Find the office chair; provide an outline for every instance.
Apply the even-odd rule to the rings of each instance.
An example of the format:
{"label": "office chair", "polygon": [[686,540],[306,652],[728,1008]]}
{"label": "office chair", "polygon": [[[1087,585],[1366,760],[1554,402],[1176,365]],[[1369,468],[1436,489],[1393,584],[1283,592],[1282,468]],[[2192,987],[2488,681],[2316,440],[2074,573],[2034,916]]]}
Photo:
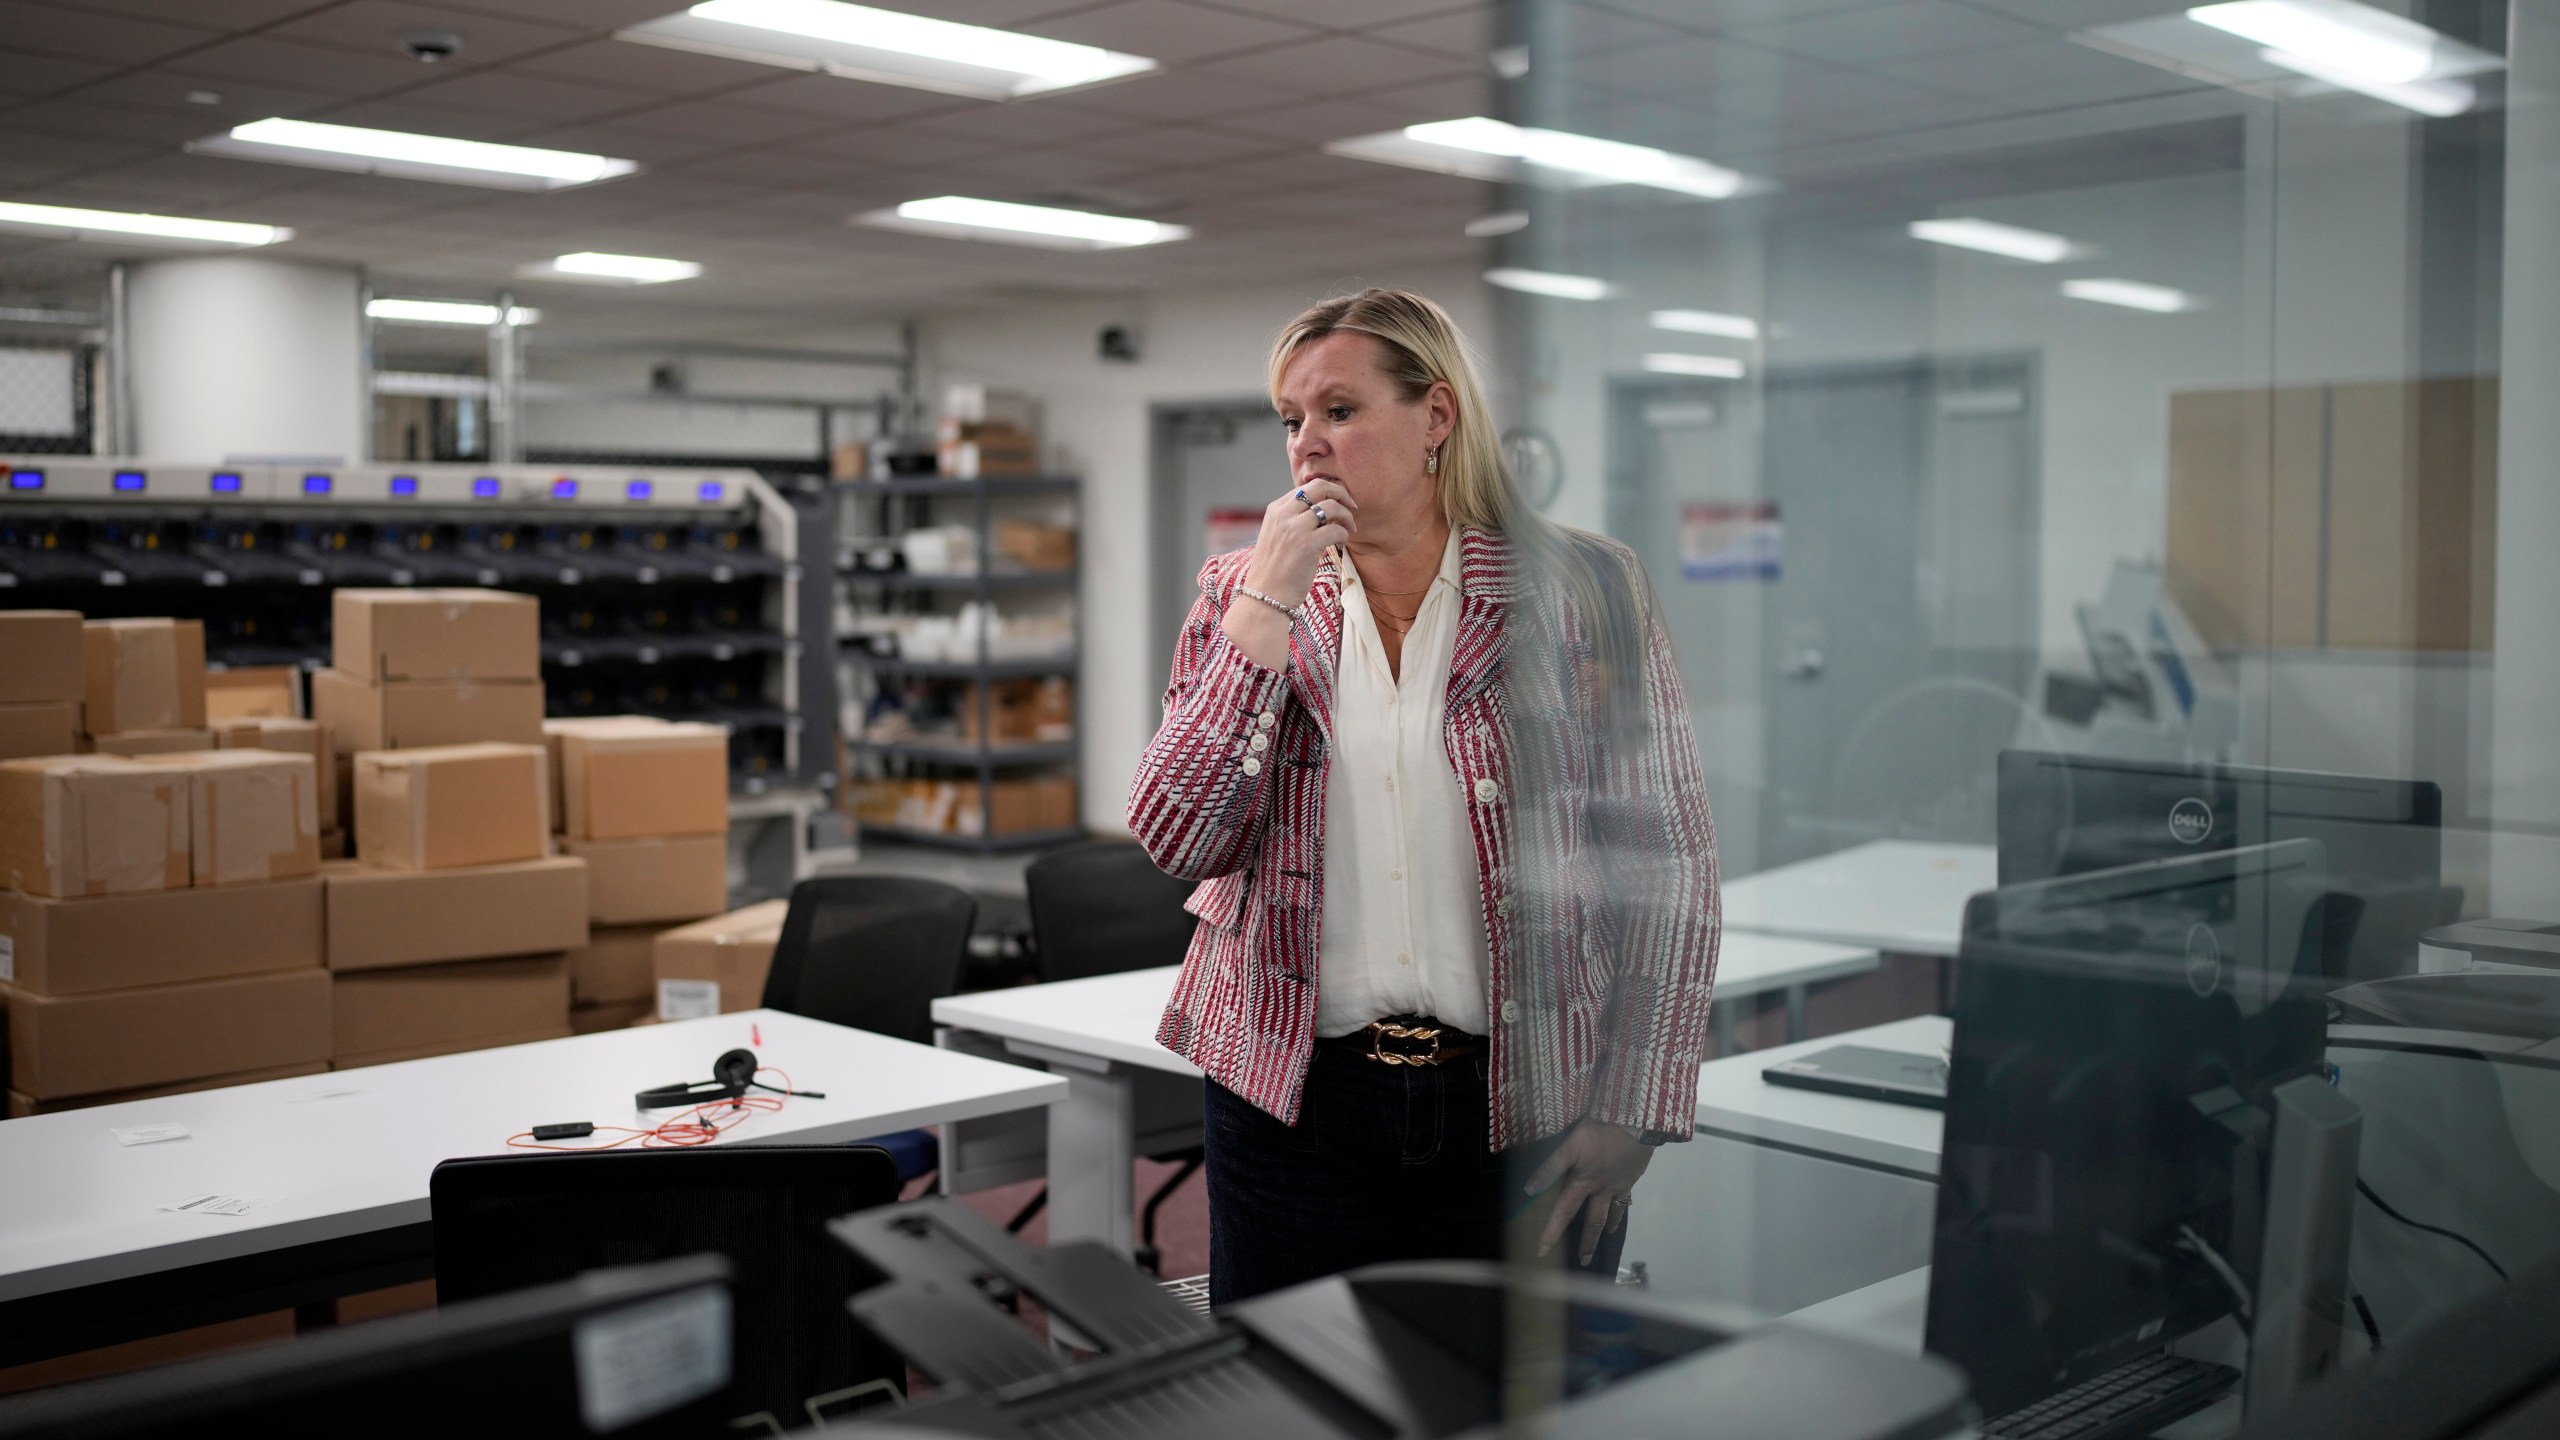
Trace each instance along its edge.
{"label": "office chair", "polygon": [[853,1324],[843,1298],[871,1279],[828,1233],[825,1222],[848,1212],[896,1202],[901,1186],[890,1156],[871,1146],[717,1146],[688,1150],[485,1156],[445,1160],[431,1174],[431,1197],[439,1304],[447,1304],[573,1278],[582,1272],[711,1252],[726,1256],[733,1270],[736,1403],[745,1412],[765,1411],[787,1429],[815,1422],[828,1402],[852,1398],[846,1393],[903,1386],[904,1363]]}
{"label": "office chair", "polygon": [[[955,993],[978,905],[965,891],[930,879],[887,875],[816,876],[794,886],[762,999],[763,1006],[927,1045],[934,1043],[931,1002]],[[938,1143],[931,1131],[911,1130],[864,1141],[891,1153],[903,1183],[933,1172],[939,1161]]]}
{"label": "office chair", "polygon": [[[1025,880],[1042,980],[1051,982],[1181,964],[1198,921],[1183,908],[1192,886],[1160,871],[1137,845],[1120,841],[1086,841],[1041,857],[1026,868]],[[1141,1240],[1134,1258],[1151,1272],[1159,1268],[1161,1253],[1155,1239],[1159,1209],[1204,1162],[1203,1147],[1193,1146],[1146,1156],[1152,1161],[1177,1163],[1180,1167],[1150,1195],[1142,1211]],[[1009,1223],[1016,1233],[1046,1205],[1046,1186]]]}

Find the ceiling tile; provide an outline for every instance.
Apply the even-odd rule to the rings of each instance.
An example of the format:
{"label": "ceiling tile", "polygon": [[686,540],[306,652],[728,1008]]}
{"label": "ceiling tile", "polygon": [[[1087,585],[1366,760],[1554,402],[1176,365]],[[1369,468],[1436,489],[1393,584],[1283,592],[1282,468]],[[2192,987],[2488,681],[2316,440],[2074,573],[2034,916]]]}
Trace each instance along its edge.
{"label": "ceiling tile", "polygon": [[846,159],[901,171],[962,162],[999,152],[1007,147],[974,138],[929,132],[907,127],[886,127],[849,132],[835,139],[792,148]]}
{"label": "ceiling tile", "polygon": [[[120,72],[79,88],[71,98],[98,104],[171,111],[196,116],[199,134],[208,134],[266,116],[295,115],[336,98],[302,89],[229,80],[216,81],[157,68]],[[191,94],[214,95],[215,103],[201,106],[188,100]],[[9,68],[0,65],[0,85],[6,85]]]}
{"label": "ceiling tile", "polygon": [[203,0],[37,0],[43,4],[98,13],[165,21],[240,34],[295,15],[325,8],[335,0],[222,0],[218,6]]}
{"label": "ceiling tile", "polygon": [[422,66],[396,55],[372,55],[249,35],[186,55],[171,64],[172,71],[219,80],[231,79],[321,94],[337,99],[391,92],[426,81]]}
{"label": "ceiling tile", "polygon": [[723,100],[697,100],[680,102],[616,117],[613,123],[633,129],[700,136],[704,140],[734,144],[782,143],[821,135],[834,128],[820,118],[793,112],[760,108]]}
{"label": "ceiling tile", "polygon": [[0,0],[0,36],[5,36],[8,50],[118,65],[148,64],[221,38],[218,28],[194,24],[176,24],[80,9]]}
{"label": "ceiling tile", "polygon": [[1071,147],[1049,151],[1001,150],[951,167],[953,188],[962,193],[1048,204],[1073,203],[1059,191],[1121,171],[1126,168],[1101,157],[1084,154]]}
{"label": "ceiling tile", "polygon": [[985,106],[990,102],[915,89],[814,74],[792,74],[763,67],[770,79],[763,83],[731,90],[723,97],[742,104],[798,112],[845,123],[890,123],[933,115],[956,113]]}
{"label": "ceiling tile", "polygon": [[[522,6],[514,20],[401,0],[350,0],[276,26],[266,32],[276,37],[403,59],[422,72],[494,64],[575,41],[583,32],[580,28],[534,23],[542,7]],[[400,41],[404,33],[421,30],[449,31],[461,35],[463,47],[455,57],[430,65],[410,59]]]}
{"label": "ceiling tile", "polygon": [[2028,45],[1928,57],[1896,64],[1890,71],[1896,78],[2018,109],[2089,104],[2197,88],[2200,84],[2159,68],[2056,38]]}
{"label": "ceiling tile", "polygon": [[1849,11],[1770,24],[1738,27],[1728,32],[1757,44],[1828,62],[1886,69],[1899,60],[1927,55],[2021,44],[2039,37],[2034,28],[1999,15],[1942,0],[1905,0],[1885,9]]}
{"label": "ceiling tile", "polygon": [[97,136],[125,140],[173,151],[220,125],[179,110],[141,109],[94,103],[73,99],[43,99],[19,105],[6,112],[4,121],[11,127],[51,136]]}
{"label": "ceiling tile", "polygon": [[1414,121],[1402,119],[1399,111],[1358,98],[1304,101],[1254,111],[1220,120],[1215,128],[1222,133],[1263,142],[1264,148],[1312,149],[1339,140],[1397,129]]}
{"label": "ceiling tile", "polygon": [[1057,98],[1047,103],[1061,109],[1086,111],[1136,120],[1182,122],[1197,121],[1302,99],[1298,91],[1193,69],[1175,69]]}
{"label": "ceiling tile", "polygon": [[1226,161],[1290,148],[1293,142],[1273,135],[1256,133],[1257,126],[1235,130],[1190,126],[1140,126],[1078,141],[1076,151],[1113,162],[1129,169],[1177,168]]}
{"label": "ceiling tile", "polygon": [[1448,9],[1449,0],[1213,0],[1218,7],[1340,30],[1357,29],[1407,20]]}
{"label": "ceiling tile", "polygon": [[898,125],[899,132],[950,135],[1013,147],[1051,149],[1083,138],[1125,128],[1125,122],[1117,118],[1060,108],[1035,99],[1002,104],[986,104]]}
{"label": "ceiling tile", "polygon": [[1801,18],[1841,11],[1876,8],[1896,4],[1901,0],[1585,0],[1594,7],[1651,19],[1684,29],[1707,30]]}
{"label": "ceiling tile", "polygon": [[1116,0],[1110,3],[1022,26],[1028,32],[1142,55],[1171,64],[1184,63],[1226,53],[1313,37],[1317,31],[1284,18],[1252,15],[1175,0]]}
{"label": "ceiling tile", "polygon": [[1979,8],[2000,12],[2026,22],[2053,29],[2067,31],[2178,12],[2180,5],[2159,0],[1968,0]]}
{"label": "ceiling tile", "polygon": [[[686,97],[759,84],[787,74],[771,66],[655,46],[606,39],[596,40],[530,55],[507,65],[508,70],[605,86],[670,98]],[[798,80],[824,77],[796,76]]]}
{"label": "ceiling tile", "polygon": [[1540,47],[1556,49],[1569,56],[1579,57],[1671,42],[1698,33],[1660,19],[1636,15],[1585,0],[1568,3],[1558,0],[1552,6],[1556,18],[1551,33],[1541,30]]}
{"label": "ceiling tile", "polygon": [[[539,0],[534,7],[545,22],[597,32],[626,27],[671,14],[685,8],[684,0]],[[521,0],[451,0],[447,8],[503,19],[522,18],[529,7]]]}
{"label": "ceiling tile", "polygon": [[1193,73],[1246,80],[1307,95],[1351,94],[1394,85],[1426,83],[1472,73],[1472,65],[1443,53],[1418,50],[1362,37],[1331,36],[1255,51],[1191,66]]}
{"label": "ceiling tile", "polygon": [[640,128],[617,121],[594,124],[530,130],[514,138],[515,142],[634,160],[645,168],[675,164],[736,148],[734,142],[712,136],[661,128]]}
{"label": "ceiling tile", "polygon": [[414,104],[555,126],[579,123],[645,107],[650,101],[625,91],[507,71],[489,70],[464,74],[404,92],[400,98]]}
{"label": "ceiling tile", "polygon": [[114,75],[117,67],[47,56],[42,63],[0,64],[0,102],[26,97],[76,92],[102,77]]}
{"label": "ceiling tile", "polygon": [[1472,3],[1416,19],[1374,27],[1362,33],[1381,39],[1479,62],[1491,49],[1496,29],[1494,7],[1485,3]]}
{"label": "ceiling tile", "polygon": [[1488,76],[1471,75],[1428,83],[1408,85],[1400,84],[1364,92],[1355,98],[1358,104],[1386,113],[1386,128],[1436,120],[1498,113],[1491,80]]}

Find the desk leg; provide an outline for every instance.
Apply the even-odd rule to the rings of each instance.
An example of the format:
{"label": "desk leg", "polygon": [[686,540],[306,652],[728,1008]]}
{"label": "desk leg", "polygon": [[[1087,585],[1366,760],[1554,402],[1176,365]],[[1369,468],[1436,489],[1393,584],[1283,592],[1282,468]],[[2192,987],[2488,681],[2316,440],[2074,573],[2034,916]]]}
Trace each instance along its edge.
{"label": "desk leg", "polygon": [[1806,1038],[1806,1027],[1807,986],[1801,983],[1787,986],[1785,993],[1787,1039],[1790,1043],[1799,1042]]}
{"label": "desk leg", "polygon": [[1051,1243],[1097,1239],[1126,1257],[1133,1249],[1134,1076],[1128,1071],[1088,1056],[1018,1044],[1010,1048],[1044,1060],[1069,1083],[1068,1096],[1048,1109],[1048,1232]]}

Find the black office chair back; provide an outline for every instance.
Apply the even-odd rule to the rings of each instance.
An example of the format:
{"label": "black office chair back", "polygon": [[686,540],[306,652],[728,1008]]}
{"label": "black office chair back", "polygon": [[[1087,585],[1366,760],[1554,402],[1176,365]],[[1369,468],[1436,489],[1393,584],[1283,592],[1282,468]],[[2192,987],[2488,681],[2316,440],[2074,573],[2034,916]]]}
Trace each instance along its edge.
{"label": "black office chair back", "polygon": [[764,1006],[923,1044],[933,1044],[932,1000],[954,994],[978,906],[966,892],[939,882],[905,875],[818,876],[795,885],[762,1000]]}
{"label": "black office chair back", "polygon": [[853,1326],[844,1298],[871,1279],[824,1228],[834,1216],[897,1201],[900,1186],[893,1160],[877,1148],[849,1146],[723,1146],[702,1149],[492,1156],[445,1160],[431,1174],[431,1196],[439,1303],[459,1301],[567,1279],[587,1271],[712,1251],[728,1257],[734,1273],[736,1394],[742,1413],[769,1412],[790,1429],[809,1423],[805,1401],[877,1380],[903,1381],[903,1361]]}
{"label": "black office chair back", "polygon": [[1181,964],[1191,942],[1197,920],[1183,908],[1193,886],[1160,871],[1137,844],[1121,841],[1086,841],[1041,857],[1028,867],[1024,878],[1043,980],[1054,981]]}

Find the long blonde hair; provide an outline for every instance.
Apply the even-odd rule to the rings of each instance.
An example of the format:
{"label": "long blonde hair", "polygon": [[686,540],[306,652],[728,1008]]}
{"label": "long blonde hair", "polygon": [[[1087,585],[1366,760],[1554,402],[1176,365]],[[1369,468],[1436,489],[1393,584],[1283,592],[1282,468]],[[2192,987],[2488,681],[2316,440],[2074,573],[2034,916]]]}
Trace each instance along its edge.
{"label": "long blonde hair", "polygon": [[1301,347],[1327,335],[1345,331],[1366,334],[1382,343],[1386,369],[1406,404],[1419,403],[1435,384],[1448,384],[1455,402],[1456,424],[1439,452],[1438,498],[1447,520],[1500,534],[1515,548],[1517,564],[1554,578],[1581,617],[1602,673],[1602,690],[1615,727],[1640,726],[1646,718],[1642,695],[1653,608],[1650,583],[1631,553],[1605,538],[1551,521],[1526,502],[1510,474],[1469,343],[1443,307],[1413,292],[1375,287],[1317,302],[1288,323],[1275,338],[1267,367],[1268,388],[1276,395],[1288,364]]}

